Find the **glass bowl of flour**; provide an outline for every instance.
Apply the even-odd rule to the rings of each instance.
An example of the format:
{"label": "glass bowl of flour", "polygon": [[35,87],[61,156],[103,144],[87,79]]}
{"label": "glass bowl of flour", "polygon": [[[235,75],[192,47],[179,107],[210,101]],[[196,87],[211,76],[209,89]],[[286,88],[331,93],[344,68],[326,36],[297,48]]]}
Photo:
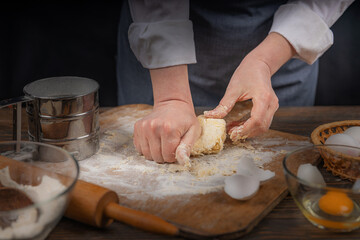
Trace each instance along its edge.
{"label": "glass bowl of flour", "polygon": [[66,151],[58,147],[52,145],[34,142],[19,141],[21,142],[12,141],[14,142],[0,142],[0,239],[45,239],[61,218],[65,211],[69,200],[69,196],[78,178],[79,172],[79,166],[76,160]]}

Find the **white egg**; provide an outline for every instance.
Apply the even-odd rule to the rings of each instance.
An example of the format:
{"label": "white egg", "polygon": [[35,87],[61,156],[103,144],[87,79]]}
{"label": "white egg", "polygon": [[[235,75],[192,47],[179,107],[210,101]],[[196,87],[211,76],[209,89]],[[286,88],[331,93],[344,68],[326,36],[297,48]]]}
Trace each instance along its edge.
{"label": "white egg", "polygon": [[344,134],[346,134],[354,138],[358,143],[359,145],[360,143],[360,127],[356,126],[352,127],[350,127],[344,131]]}
{"label": "white egg", "polygon": [[[352,137],[349,135],[341,133],[337,134],[335,134],[329,137],[325,142],[325,144],[335,144],[344,145],[352,147],[360,147],[360,146],[356,140]],[[360,154],[360,149],[348,148],[346,147],[328,146],[332,149],[352,156],[359,156]]]}
{"label": "white egg", "polygon": [[256,172],[257,167],[250,156],[246,155],[240,158],[238,163],[237,172],[238,174],[247,175],[254,175]]}
{"label": "white egg", "polygon": [[318,184],[322,186],[326,186],[326,185],[325,181],[322,175],[316,166],[314,166],[309,163],[305,164],[301,164],[298,169],[297,176],[299,178],[303,180],[314,184]]}
{"label": "white egg", "polygon": [[360,178],[358,179],[357,179],[352,187],[353,190],[356,191],[360,191]]}
{"label": "white egg", "polygon": [[257,177],[251,176],[240,175],[236,174],[225,178],[225,185],[224,189],[225,193],[229,195],[231,197],[238,200],[245,200],[249,199],[255,195],[259,189],[260,183],[259,179]]}
{"label": "white egg", "polygon": [[237,170],[237,174],[249,176],[253,176],[258,177],[261,182],[267,181],[275,176],[275,173],[269,170],[264,170],[257,167],[251,157],[247,156],[243,156],[239,161],[238,167]]}

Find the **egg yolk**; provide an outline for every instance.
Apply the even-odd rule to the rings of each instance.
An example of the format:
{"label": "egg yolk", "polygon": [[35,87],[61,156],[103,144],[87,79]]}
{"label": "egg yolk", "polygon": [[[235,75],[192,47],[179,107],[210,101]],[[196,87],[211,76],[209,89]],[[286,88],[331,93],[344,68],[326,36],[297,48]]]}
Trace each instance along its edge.
{"label": "egg yolk", "polygon": [[350,214],[353,210],[353,202],[345,193],[334,191],[330,191],[321,197],[318,204],[320,209],[328,214],[338,216],[344,216]]}

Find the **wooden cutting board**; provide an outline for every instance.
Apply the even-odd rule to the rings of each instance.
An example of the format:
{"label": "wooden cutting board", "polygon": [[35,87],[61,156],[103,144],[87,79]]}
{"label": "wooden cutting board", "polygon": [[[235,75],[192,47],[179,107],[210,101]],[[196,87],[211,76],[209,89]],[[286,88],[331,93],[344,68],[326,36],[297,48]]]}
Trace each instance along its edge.
{"label": "wooden cutting board", "polygon": [[[191,172],[184,170],[177,164],[158,164],[146,160],[136,152],[132,142],[132,135],[134,122],[151,112],[152,106],[138,104],[121,106],[105,112],[100,115],[101,134],[100,149],[96,155],[80,162],[80,179],[94,183],[111,189],[118,193],[122,205],[155,214],[176,225],[189,236],[199,236],[216,237],[226,239],[242,236],[253,229],[259,221],[267,215],[287,194],[287,189],[282,168],[282,161],[286,153],[298,147],[310,144],[308,138],[282,132],[270,130],[265,134],[242,145],[233,145],[230,141],[226,142],[224,150],[219,155],[209,155],[196,158],[194,162],[198,163]],[[236,161],[243,156],[252,157],[257,164],[276,173],[274,178],[262,184],[258,193],[248,201],[240,201],[230,198],[223,190],[223,181],[225,177],[236,173]],[[249,105],[238,105],[227,119],[227,121],[239,119],[249,111]]]}

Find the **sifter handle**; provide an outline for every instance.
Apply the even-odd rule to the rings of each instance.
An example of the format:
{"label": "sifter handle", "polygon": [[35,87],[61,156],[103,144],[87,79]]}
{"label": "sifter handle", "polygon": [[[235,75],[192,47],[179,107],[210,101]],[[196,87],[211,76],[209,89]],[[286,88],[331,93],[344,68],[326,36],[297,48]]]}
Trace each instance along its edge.
{"label": "sifter handle", "polygon": [[21,134],[21,115],[22,103],[25,102],[32,100],[32,99],[26,96],[19,96],[21,97],[17,97],[0,101],[0,109],[4,107],[8,107],[9,106],[14,105],[13,112],[13,140],[17,140],[16,148],[16,152],[19,152],[20,148]]}
{"label": "sifter handle", "polygon": [[173,224],[169,223],[157,216],[144,212],[128,208],[121,206],[114,202],[110,202],[104,209],[104,214],[108,217],[115,220],[128,224],[132,226],[146,231],[151,232],[158,234],[162,234],[166,235],[175,236],[179,234],[179,229],[175,226]]}
{"label": "sifter handle", "polygon": [[17,103],[21,103],[26,102],[32,100],[30,97],[26,96],[19,96],[21,97],[10,98],[12,99],[1,100],[0,103],[0,108],[6,107],[12,105],[16,104]]}

